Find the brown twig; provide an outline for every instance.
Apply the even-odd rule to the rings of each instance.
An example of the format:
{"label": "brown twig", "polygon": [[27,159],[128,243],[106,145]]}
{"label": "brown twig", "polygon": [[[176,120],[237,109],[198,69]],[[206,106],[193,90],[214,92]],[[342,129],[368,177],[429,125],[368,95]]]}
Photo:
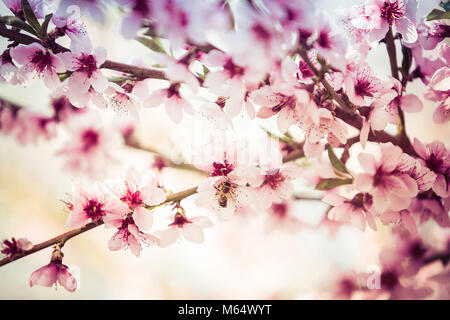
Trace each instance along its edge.
{"label": "brown twig", "polygon": [[169,157],[154,149],[146,146],[141,145],[135,138],[133,135],[125,137],[125,143],[128,147],[147,152],[151,153],[163,159],[164,161],[164,166],[174,168],[192,171],[203,175],[208,174],[204,171],[199,169],[192,165],[183,163],[177,163],[171,160]]}

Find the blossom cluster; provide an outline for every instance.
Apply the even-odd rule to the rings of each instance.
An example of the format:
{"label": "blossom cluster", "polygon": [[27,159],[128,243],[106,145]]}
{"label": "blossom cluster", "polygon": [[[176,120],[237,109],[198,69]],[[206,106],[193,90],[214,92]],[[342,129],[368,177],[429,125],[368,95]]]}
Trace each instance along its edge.
{"label": "blossom cluster", "polygon": [[[208,176],[191,192],[174,198],[154,173],[129,168],[124,181],[104,181],[87,188],[77,180],[66,204],[70,212],[66,228],[103,225],[116,231],[107,245],[111,251],[127,248],[138,257],[144,245],[165,247],[183,239],[196,243],[204,242],[204,229],[212,226],[212,220],[227,221],[237,214],[268,213],[292,224],[292,203],[296,200],[294,183],[302,179],[308,185],[324,192],[321,200],[331,206],[321,223],[330,229],[349,224],[363,231],[368,227],[376,231],[383,225],[394,225],[395,232],[408,234],[395,240],[401,244],[393,258],[382,258],[382,283],[393,299],[413,293],[399,285],[398,277],[416,273],[425,263],[425,253],[416,257],[416,247],[421,245],[420,226],[432,218],[440,228],[450,228],[450,150],[443,141],[426,142],[407,136],[404,113],[418,113],[431,107],[435,126],[447,126],[450,119],[450,47],[444,40],[450,35],[446,7],[439,11],[443,18],[431,17],[422,0],[366,0],[362,4],[344,9],[339,20],[335,20],[308,0],[247,1],[235,3],[231,1],[131,0],[62,1],[59,6],[48,0],[3,0],[12,13],[0,34],[12,40],[0,58],[0,82],[24,87],[33,81],[42,81],[54,95],[52,116],[42,115],[5,102],[0,105],[0,132],[13,135],[22,143],[56,137],[56,128],[62,127],[70,137],[56,155],[65,157],[67,170],[92,176],[114,159],[113,151],[126,141],[143,108],[164,108],[173,126],[205,114],[223,131],[233,131],[236,120],[266,122],[275,121],[282,144],[276,156],[284,162],[267,164],[261,159],[242,161],[235,157],[237,151],[228,146],[213,157],[193,163],[195,169]],[[141,61],[128,64],[111,61],[105,48],[93,46],[82,10],[86,10],[103,22],[108,11],[120,6],[122,10],[121,37],[135,39],[150,49],[148,56],[153,65]],[[32,274],[30,284],[50,286],[58,282],[69,291],[75,291],[76,281],[62,262],[62,242],[54,251],[50,264]],[[369,55],[385,46],[390,64],[390,76],[379,75],[369,62]],[[99,118],[105,109],[131,117],[133,126],[123,119],[121,126],[103,127]],[[196,205],[214,214],[210,217],[189,215],[181,203],[184,198],[196,193]],[[12,258],[22,250],[19,245],[4,242],[10,250],[2,253]],[[407,85],[414,80],[426,87],[422,93],[407,91]],[[406,258],[419,261],[413,271],[404,269],[401,262]],[[169,221],[160,228],[152,222],[158,214]],[[170,215],[160,213],[158,207],[173,205]],[[303,141],[296,140],[291,133],[296,130],[302,132]],[[349,149],[359,142],[363,151],[356,153]],[[403,60],[398,64],[396,45],[401,49]],[[304,157],[309,167],[293,161]],[[397,125],[397,136],[388,133]]]}

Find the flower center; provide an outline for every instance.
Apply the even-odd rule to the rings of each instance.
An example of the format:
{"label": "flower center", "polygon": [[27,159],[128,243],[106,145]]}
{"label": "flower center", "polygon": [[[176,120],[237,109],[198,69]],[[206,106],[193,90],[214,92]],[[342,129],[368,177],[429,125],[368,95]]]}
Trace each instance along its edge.
{"label": "flower center", "polygon": [[227,60],[227,61],[223,67],[228,73],[230,77],[231,78],[232,78],[237,75],[238,75],[242,76],[244,73],[244,69],[234,64],[231,58]]}
{"label": "flower center", "polygon": [[270,33],[260,24],[255,24],[251,29],[252,31],[255,35],[258,40],[266,41],[270,39]]}
{"label": "flower center", "polygon": [[440,170],[443,164],[443,159],[437,156],[435,155],[437,154],[432,153],[429,158],[425,161],[428,168],[434,172],[440,172]]}
{"label": "flower center", "polygon": [[148,5],[148,1],[146,0],[135,0],[133,8],[134,13],[135,12],[139,12],[142,16],[146,16],[149,15],[150,11],[150,9]]}
{"label": "flower center", "polygon": [[94,56],[92,55],[83,54],[78,60],[79,62],[79,67],[76,71],[82,72],[87,74],[89,78],[91,77],[93,73],[97,70],[96,60]]}
{"label": "flower center", "polygon": [[42,72],[47,68],[51,68],[52,66],[52,61],[51,56],[49,52],[36,51],[33,56],[31,60],[31,62],[34,66],[34,67],[38,72]]}
{"label": "flower center", "polygon": [[355,93],[360,96],[365,97],[363,96],[373,97],[372,90],[372,86],[370,82],[364,79],[360,79],[362,80],[358,80],[355,86]]}
{"label": "flower center", "polygon": [[271,208],[274,214],[281,218],[283,218],[287,216],[288,209],[286,204],[282,203],[273,203]]}
{"label": "flower center", "polygon": [[97,145],[99,141],[99,137],[98,133],[94,130],[93,129],[89,129],[85,131],[84,131],[82,135],[82,142],[83,144],[82,149],[84,152],[88,152],[89,151]]}
{"label": "flower center", "polygon": [[171,84],[167,90],[167,97],[170,98],[175,95],[179,97],[179,93],[180,83],[176,82],[178,83],[175,83]]}
{"label": "flower center", "polygon": [[412,260],[418,261],[422,260],[423,257],[426,252],[426,250],[423,245],[420,241],[416,241],[410,246],[409,251],[410,256],[414,259]]}
{"label": "flower center", "polygon": [[133,192],[128,189],[125,195],[120,198],[120,200],[124,202],[128,205],[130,209],[133,209],[143,203],[142,196],[140,191]]}
{"label": "flower center", "polygon": [[405,9],[403,4],[399,1],[397,1],[393,3],[389,1],[385,1],[382,9],[381,10],[381,17],[387,20],[387,21],[391,26],[394,21],[403,17],[405,13]]}
{"label": "flower center", "polygon": [[181,228],[185,225],[183,224],[192,223],[192,221],[188,220],[186,217],[179,213],[176,213],[174,219],[173,223],[172,223],[168,226],[175,226],[179,228]]}
{"label": "flower center", "polygon": [[349,202],[353,207],[358,208],[363,208],[364,200],[364,194],[362,193],[358,193],[360,194],[355,195],[353,199],[350,201]]}
{"label": "flower center", "polygon": [[285,107],[287,107],[293,109],[294,109],[296,104],[296,100],[294,96],[286,96],[282,94],[278,94],[281,98],[282,96],[282,101],[272,108],[273,113],[274,112],[278,112]]}
{"label": "flower center", "polygon": [[382,184],[383,176],[384,176],[384,172],[382,167],[379,167],[376,171],[376,172],[373,179],[373,184],[375,187],[381,184]]}
{"label": "flower center", "polygon": [[214,162],[213,165],[214,169],[212,173],[211,172],[211,176],[227,176],[233,169],[233,165],[228,163],[226,159],[224,162],[225,163],[220,163]]}
{"label": "flower center", "polygon": [[275,190],[276,189],[277,189],[280,184],[285,180],[283,176],[281,174],[279,170],[274,170],[276,171],[269,172],[265,175],[265,179],[263,183],[263,185],[269,185],[271,189]]}
{"label": "flower center", "polygon": [[313,76],[314,75],[310,68],[309,67],[306,62],[302,61],[300,61],[299,64],[299,69],[301,73],[304,78],[309,78]]}
{"label": "flower center", "polygon": [[382,286],[390,290],[394,288],[398,283],[398,278],[397,274],[394,271],[390,270],[386,270],[388,271],[384,271],[381,275],[381,282]]}
{"label": "flower center", "polygon": [[87,215],[87,216],[93,220],[97,220],[101,218],[105,213],[102,208],[103,208],[104,204],[97,201],[97,200],[92,199],[88,202],[87,206],[84,207],[84,211]]}
{"label": "flower center", "polygon": [[327,31],[321,31],[318,36],[317,42],[319,46],[326,49],[330,49],[331,47],[331,40]]}

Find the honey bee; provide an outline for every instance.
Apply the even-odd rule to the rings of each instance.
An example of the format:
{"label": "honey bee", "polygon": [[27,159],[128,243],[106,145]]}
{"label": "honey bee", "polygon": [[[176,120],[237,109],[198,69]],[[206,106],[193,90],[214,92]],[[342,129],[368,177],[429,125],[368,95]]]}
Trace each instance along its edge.
{"label": "honey bee", "polygon": [[220,186],[215,187],[217,191],[216,194],[216,195],[218,198],[218,202],[220,207],[225,208],[227,207],[228,198],[229,194],[231,191],[231,183],[227,181],[224,182],[219,185]]}

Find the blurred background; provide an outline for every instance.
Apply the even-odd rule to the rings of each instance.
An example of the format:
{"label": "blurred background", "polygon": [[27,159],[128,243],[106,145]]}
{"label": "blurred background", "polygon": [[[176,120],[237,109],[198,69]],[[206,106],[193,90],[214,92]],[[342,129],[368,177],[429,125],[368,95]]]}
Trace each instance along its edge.
{"label": "blurred background", "polygon": [[[312,229],[307,226],[316,226],[327,210],[327,206],[319,201],[302,200],[295,203],[294,213],[300,224],[288,228],[262,216],[237,216],[231,222],[217,223],[205,232],[205,242],[201,244],[180,243],[164,249],[152,247],[144,249],[139,259],[126,250],[114,252],[108,251],[107,242],[114,232],[104,228],[97,228],[72,239],[64,247],[65,263],[76,271],[80,286],[74,294],[61,288],[57,290],[41,287],[28,287],[29,276],[33,271],[49,262],[51,247],[0,268],[0,299],[272,299],[328,298],[333,295],[335,278],[350,271],[368,272],[378,264],[378,254],[388,243],[389,229],[380,225],[378,233],[368,229],[364,233],[352,227],[342,227],[333,238],[325,228]],[[35,244],[65,232],[64,225],[68,213],[61,201],[67,199],[66,193],[70,191],[73,174],[63,169],[63,163],[55,151],[68,141],[64,135],[53,140],[22,146],[12,137],[1,135],[0,140],[0,239],[26,237]],[[142,143],[169,154],[181,135],[188,135],[193,126],[193,119],[188,117],[178,126],[174,126],[161,108],[141,110],[138,127],[138,135]],[[102,46],[108,49],[108,59],[123,62],[148,55],[147,49],[137,42],[123,39],[120,35],[120,13],[112,9],[107,15],[104,26],[86,17],[89,33],[94,46]],[[50,93],[39,80],[25,87],[0,84],[0,97],[40,112],[49,113]],[[424,100],[424,112],[406,116],[407,131],[411,138],[418,137],[425,143],[437,139],[448,142],[450,125],[436,125],[431,121],[436,104]],[[107,179],[122,178],[130,165],[140,168],[150,168],[151,154],[124,148],[117,150],[118,162],[105,169]],[[166,187],[176,192],[197,185],[203,177],[190,172],[170,168],[163,171],[162,178]],[[369,62],[379,77],[386,77],[389,71],[385,47],[381,46],[370,54]],[[348,1],[318,1],[318,5],[334,15],[338,7],[356,4],[358,0]],[[205,213],[193,204],[193,196],[183,202],[188,215],[199,215]],[[433,221],[420,232],[428,233],[425,238],[431,242],[435,236]],[[416,80],[407,89],[421,96],[424,86]],[[88,184],[98,178],[75,176]],[[265,120],[264,126],[276,132],[276,125]],[[10,14],[2,3],[0,11],[1,15]],[[6,41],[0,39],[0,50],[6,48]],[[104,112],[120,123],[124,119]],[[305,191],[300,180],[298,181],[299,191]]]}

